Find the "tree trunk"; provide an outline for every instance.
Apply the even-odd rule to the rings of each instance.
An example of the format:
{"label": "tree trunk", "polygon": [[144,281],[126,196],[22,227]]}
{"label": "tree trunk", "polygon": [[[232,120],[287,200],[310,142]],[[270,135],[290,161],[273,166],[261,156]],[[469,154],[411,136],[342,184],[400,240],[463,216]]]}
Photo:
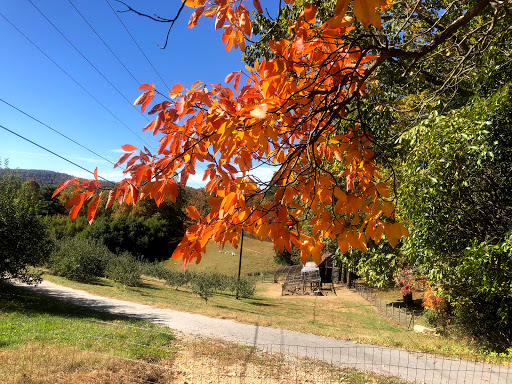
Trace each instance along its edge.
{"label": "tree trunk", "polygon": [[412,292],[411,292],[404,295],[403,294],[403,298],[404,304],[408,307],[414,306],[413,305],[413,296]]}

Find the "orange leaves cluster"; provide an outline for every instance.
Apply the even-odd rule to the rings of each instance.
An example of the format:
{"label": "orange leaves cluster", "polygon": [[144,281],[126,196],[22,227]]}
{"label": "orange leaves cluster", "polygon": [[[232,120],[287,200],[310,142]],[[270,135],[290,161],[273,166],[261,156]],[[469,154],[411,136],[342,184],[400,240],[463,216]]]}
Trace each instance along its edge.
{"label": "orange leaves cluster", "polygon": [[[198,22],[201,16],[203,15],[209,18],[215,18],[215,29],[225,28],[222,38],[222,42],[226,44],[226,51],[230,51],[234,47],[245,51],[246,45],[246,38],[250,39],[252,36],[252,23],[250,19],[250,15],[248,9],[244,6],[242,1],[215,0],[214,2],[205,0],[188,0],[185,5],[193,8],[197,8],[191,15],[189,20],[188,27],[193,28]],[[258,11],[263,12],[259,0],[254,0],[253,4]]]}
{"label": "orange leaves cluster", "polygon": [[[201,16],[203,15],[209,18],[215,18],[215,29],[224,28],[222,40],[226,45],[226,51],[230,51],[234,47],[245,51],[246,45],[246,39],[252,38],[252,24],[248,10],[243,4],[244,0],[227,1],[229,0],[187,0],[185,4],[192,8],[196,8],[190,17],[188,27],[193,28],[198,22]],[[380,11],[384,10],[391,4],[391,0],[337,0],[333,17],[327,21],[326,25],[330,27],[346,27],[354,20],[346,16],[349,5],[352,3],[353,14],[362,25],[367,29],[371,23],[376,28],[381,28],[381,20]],[[317,6],[306,2],[304,6],[304,10],[302,14],[306,22],[313,25],[317,23],[316,16]],[[259,13],[263,13],[263,9],[259,0],[253,0],[253,6]],[[285,4],[295,5],[295,0],[285,0]]]}
{"label": "orange leaves cluster", "polygon": [[97,167],[94,172],[95,180],[84,180],[81,185],[77,177],[61,182],[51,197],[54,198],[57,194],[70,185],[76,185],[72,193],[76,193],[67,203],[66,208],[70,208],[69,215],[70,219],[75,219],[78,213],[85,202],[92,199],[88,206],[87,212],[87,216],[89,223],[92,223],[98,207],[101,196],[101,192],[98,194],[94,194],[101,188],[101,184],[98,180],[97,171]]}
{"label": "orange leaves cluster", "polygon": [[[371,137],[362,124],[353,121],[351,103],[363,95],[368,69],[366,65],[376,59],[343,40],[352,20],[344,15],[349,3],[339,0],[333,17],[321,25],[317,20],[316,7],[307,3],[295,23],[290,22],[291,40],[270,41],[269,46],[274,57],[246,68],[245,73],[233,72],[224,79],[228,85],[195,83],[189,90],[177,83],[169,92],[169,99],[153,106],[149,113],[156,118],[143,129],[161,135],[160,144],[156,154],[127,145],[116,165],[123,165],[129,177],[117,185],[108,200],[129,203],[148,197],[159,203],[168,198],[174,201],[178,193],[177,176],[184,186],[189,176],[195,174],[198,163],[205,163],[206,169],[203,174],[211,208],[204,218],[194,207],[187,207],[187,216],[196,223],[189,228],[172,257],[183,259],[184,264],[194,260],[199,261],[208,241],[238,245],[242,228],[260,239],[269,239],[274,242],[276,250],[292,249],[292,244],[301,250],[304,262],[311,256],[320,262],[324,241],[329,238],[336,240],[342,252],[348,251],[349,247],[365,251],[370,239],[377,243],[385,236],[393,247],[408,230],[395,220],[394,208],[388,187],[380,181],[371,146]],[[196,8],[188,26],[196,25],[201,15],[216,19],[215,28],[224,28],[223,40],[228,50],[234,47],[245,48],[245,37],[251,37],[251,24],[248,11],[241,1],[216,0],[214,5],[208,0],[189,0],[185,5]],[[251,172],[263,163],[274,167],[275,171],[270,183],[262,186]],[[144,111],[153,97],[154,86],[145,84],[139,88],[145,91],[136,101]],[[377,8],[380,0],[353,0],[363,2]],[[311,235],[306,235],[305,226],[312,226]],[[260,11],[259,1],[254,1],[255,8]]]}
{"label": "orange leaves cluster", "polygon": [[447,301],[443,298],[438,296],[433,292],[431,287],[427,287],[426,291],[424,292],[423,299],[423,304],[424,308],[439,312],[446,315],[449,309],[449,305]]}
{"label": "orange leaves cluster", "polygon": [[139,90],[143,90],[147,91],[142,94],[142,95],[138,97],[134,103],[134,105],[141,105],[141,111],[144,112],[146,108],[150,103],[152,100],[154,96],[154,86],[152,83],[151,85],[147,84],[142,84],[139,88]]}

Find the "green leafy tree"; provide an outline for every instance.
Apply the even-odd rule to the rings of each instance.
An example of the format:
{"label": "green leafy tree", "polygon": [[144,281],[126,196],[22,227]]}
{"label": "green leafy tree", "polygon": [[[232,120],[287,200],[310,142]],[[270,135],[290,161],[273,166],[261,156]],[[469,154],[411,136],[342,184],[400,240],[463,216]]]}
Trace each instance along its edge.
{"label": "green leafy tree", "polygon": [[0,181],[0,280],[16,278],[28,283],[40,282],[40,274],[29,267],[40,265],[46,261],[52,248],[52,241],[46,226],[36,212],[36,207],[33,203],[36,197],[32,195],[29,188],[23,188],[19,181],[7,171]]}
{"label": "green leafy tree", "polygon": [[405,154],[399,173],[399,211],[403,219],[413,223],[410,238],[404,240],[402,251],[407,263],[416,268],[427,278],[427,282],[453,306],[456,317],[466,330],[482,333],[466,325],[477,318],[489,325],[484,336],[492,340],[500,339],[506,344],[510,342],[512,303],[509,299],[510,283],[509,271],[512,267],[509,232],[512,228],[512,111],[511,86],[507,86],[486,97],[476,97],[466,106],[442,115],[435,114],[403,135],[400,140]]}

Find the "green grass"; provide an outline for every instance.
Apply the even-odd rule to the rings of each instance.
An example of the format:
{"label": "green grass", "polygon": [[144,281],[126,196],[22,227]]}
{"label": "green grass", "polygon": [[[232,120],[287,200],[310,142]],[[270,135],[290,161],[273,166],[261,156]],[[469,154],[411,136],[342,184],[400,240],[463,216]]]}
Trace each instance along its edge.
{"label": "green grass", "polygon": [[[242,266],[241,270],[242,274],[251,274],[258,273],[273,272],[281,266],[274,262],[274,253],[273,243],[266,241],[261,241],[245,235],[244,240],[242,258]],[[186,267],[191,271],[201,271],[216,272],[228,275],[234,275],[238,273],[238,269],[240,246],[237,250],[228,244],[221,248],[216,244],[211,241],[206,248],[206,252],[202,257],[200,264],[191,263]],[[181,260],[175,260],[171,259],[164,262],[169,269],[183,270],[183,264]]]}
{"label": "green grass", "polygon": [[[172,347],[173,337],[170,331],[147,322],[111,315],[68,303],[63,302],[6,284],[0,282],[0,347],[5,348],[14,348],[35,342],[56,345],[92,348],[99,351],[122,351],[127,358],[150,360],[157,359],[162,353]],[[126,343],[129,339],[130,345]]]}

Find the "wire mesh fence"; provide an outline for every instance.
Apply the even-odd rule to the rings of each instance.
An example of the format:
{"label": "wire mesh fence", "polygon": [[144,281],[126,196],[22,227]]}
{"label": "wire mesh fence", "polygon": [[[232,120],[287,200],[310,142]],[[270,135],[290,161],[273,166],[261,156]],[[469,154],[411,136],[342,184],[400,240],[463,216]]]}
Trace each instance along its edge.
{"label": "wire mesh fence", "polygon": [[114,322],[91,321],[91,332],[87,334],[81,333],[74,336],[61,332],[67,319],[63,319],[62,327],[53,324],[35,334],[5,333],[0,337],[0,383],[96,383],[234,383],[388,383],[498,383],[512,383],[512,371],[509,367],[421,353],[415,353],[377,346],[357,345],[334,347],[310,347],[275,344],[252,346],[229,343],[218,340],[179,335],[164,331],[124,325]]}
{"label": "wire mesh fence", "polygon": [[384,315],[399,324],[409,329],[414,328],[415,323],[415,319],[419,314],[413,309],[399,306],[394,303],[387,303],[373,293],[370,287],[368,287],[365,283],[355,282],[354,287],[359,294],[373,305]]}

